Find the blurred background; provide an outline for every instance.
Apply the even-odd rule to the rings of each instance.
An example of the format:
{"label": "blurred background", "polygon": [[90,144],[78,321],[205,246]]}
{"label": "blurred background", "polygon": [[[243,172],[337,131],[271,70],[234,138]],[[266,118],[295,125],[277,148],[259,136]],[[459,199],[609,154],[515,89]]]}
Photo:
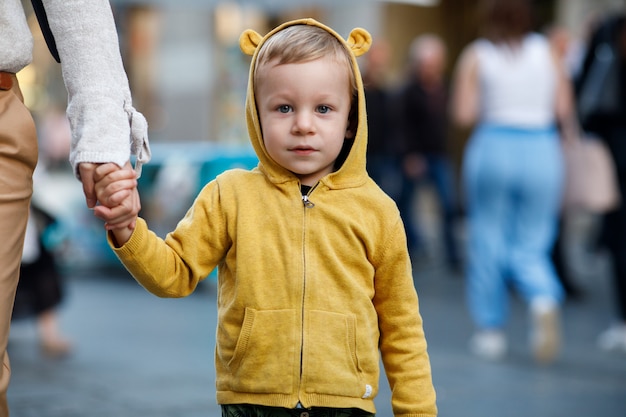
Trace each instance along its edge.
{"label": "blurred background", "polygon": [[[233,1],[211,0],[112,0],[126,69],[128,73],[135,107],[148,118],[154,158],[145,169],[141,184],[144,206],[143,214],[157,232],[164,233],[173,227],[201,186],[222,170],[236,166],[253,167],[257,160],[249,145],[244,116],[244,106],[249,60],[238,48],[238,37],[243,30],[249,28],[265,33],[282,21],[305,16],[313,17],[331,26],[345,37],[356,26],[367,28],[376,40],[385,41],[390,49],[385,70],[385,82],[389,85],[399,84],[405,76],[410,42],[421,33],[438,34],[448,46],[449,56],[446,71],[450,72],[461,49],[477,35],[475,0],[414,0],[392,1],[362,0],[254,0]],[[100,223],[85,209],[79,184],[72,176],[68,163],[69,133],[65,115],[66,97],[59,66],[50,56],[28,1],[24,1],[36,43],[33,63],[18,74],[28,105],[34,111],[40,135],[41,160],[35,179],[35,200],[58,218],[70,235],[59,261],[67,267],[114,265],[118,264],[103,242]],[[577,47],[584,45],[589,25],[599,16],[625,6],[621,0],[536,0],[536,25],[538,31],[554,24],[564,28],[570,36],[571,54],[574,61]],[[460,132],[452,143],[453,158],[458,164],[465,141],[464,132]],[[162,204],[161,198],[167,198],[169,204]]]}
{"label": "blurred background", "polygon": [[[220,415],[214,397],[213,347],[216,321],[215,280],[206,280],[195,294],[182,300],[161,300],[148,294],[129,277],[106,244],[103,225],[86,207],[80,182],[75,179],[68,161],[70,134],[65,114],[66,96],[59,65],[51,58],[28,0],[23,1],[35,39],[34,62],[18,74],[28,107],[33,111],[40,139],[40,161],[34,178],[34,203],[57,219],[56,227],[46,237],[54,247],[67,290],[59,320],[76,348],[64,361],[51,360],[38,350],[32,325],[19,319],[13,323],[9,345],[13,371],[9,397],[13,417],[151,416],[184,417]],[[202,186],[227,168],[256,166],[257,159],[249,144],[243,111],[250,59],[239,51],[238,36],[249,27],[263,34],[285,20],[313,16],[345,36],[355,27],[363,27],[389,48],[383,55],[365,54],[381,57],[383,85],[390,90],[399,89],[409,74],[409,48],[415,37],[427,33],[439,35],[449,50],[445,71],[449,78],[462,49],[478,35],[476,0],[111,0],[135,107],[147,117],[153,159],[144,169],[139,185],[142,196],[142,215],[162,237],[180,220]],[[414,274],[429,347],[441,416],[477,417],[516,416],[560,417],[575,415],[618,417],[626,416],[626,355],[602,353],[595,342],[598,334],[613,318],[611,274],[607,257],[589,247],[597,216],[586,212],[569,218],[566,248],[568,265],[583,291],[583,297],[569,298],[564,308],[564,353],[553,367],[539,368],[529,359],[526,330],[527,310],[518,298],[512,301],[511,354],[505,363],[484,363],[469,355],[465,345],[473,327],[464,305],[464,280],[460,271],[444,267],[437,203],[426,188],[415,207],[429,248],[427,255],[414,258]],[[609,13],[626,11],[626,0],[535,0],[535,29],[544,33],[558,26],[566,39],[565,62],[573,76],[578,68],[593,23]],[[455,129],[450,145],[451,158],[458,169],[469,133]],[[389,389],[381,374],[381,391],[376,403],[381,417],[391,416]],[[463,222],[454,232],[463,241]]]}

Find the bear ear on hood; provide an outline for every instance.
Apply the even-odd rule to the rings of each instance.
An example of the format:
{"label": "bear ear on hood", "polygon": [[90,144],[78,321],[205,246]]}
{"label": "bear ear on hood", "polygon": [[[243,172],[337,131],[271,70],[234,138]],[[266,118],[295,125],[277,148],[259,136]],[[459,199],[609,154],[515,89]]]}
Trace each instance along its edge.
{"label": "bear ear on hood", "polygon": [[[370,34],[367,30],[360,28],[354,28],[351,32],[346,42],[356,57],[358,57],[364,54],[369,50],[372,43],[372,38]],[[241,35],[239,41],[240,49],[247,55],[253,56],[261,41],[262,42],[263,38],[259,33],[251,29],[246,29]]]}
{"label": "bear ear on hood", "polygon": [[360,28],[354,28],[351,32],[346,42],[350,47],[355,56],[358,57],[364,54],[369,50],[372,43],[372,38],[369,32],[364,29]]}
{"label": "bear ear on hood", "polygon": [[262,40],[262,36],[255,31],[251,29],[246,29],[241,35],[239,41],[241,51],[247,55],[253,56],[258,46]]}

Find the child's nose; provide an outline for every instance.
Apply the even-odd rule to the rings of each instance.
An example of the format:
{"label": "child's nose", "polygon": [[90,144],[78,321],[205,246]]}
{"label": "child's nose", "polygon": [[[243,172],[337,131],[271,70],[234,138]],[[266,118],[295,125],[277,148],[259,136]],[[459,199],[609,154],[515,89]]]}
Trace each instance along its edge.
{"label": "child's nose", "polygon": [[295,122],[293,127],[294,133],[303,134],[311,133],[314,129],[313,115],[309,112],[305,112],[301,111],[296,114]]}

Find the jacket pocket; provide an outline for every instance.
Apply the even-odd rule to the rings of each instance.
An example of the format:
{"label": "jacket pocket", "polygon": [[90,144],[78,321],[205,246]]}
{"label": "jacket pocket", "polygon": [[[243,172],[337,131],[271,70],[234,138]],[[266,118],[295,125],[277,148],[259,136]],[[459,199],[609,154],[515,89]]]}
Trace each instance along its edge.
{"label": "jacket pocket", "polygon": [[306,392],[310,393],[327,394],[361,398],[368,388],[361,381],[359,374],[356,344],[356,316],[322,311],[309,311],[306,315],[305,336],[303,350],[303,379]]}
{"label": "jacket pocket", "polygon": [[263,311],[247,308],[241,330],[233,356],[228,366],[232,373],[231,388],[237,392],[260,393],[277,393],[288,394],[294,392],[294,363],[299,345],[296,335],[296,315],[294,310],[277,310]]}

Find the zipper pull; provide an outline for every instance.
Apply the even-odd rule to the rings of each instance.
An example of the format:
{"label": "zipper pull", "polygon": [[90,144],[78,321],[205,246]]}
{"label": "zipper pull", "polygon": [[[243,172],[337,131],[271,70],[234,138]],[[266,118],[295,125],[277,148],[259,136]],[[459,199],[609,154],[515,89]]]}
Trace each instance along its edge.
{"label": "zipper pull", "polygon": [[304,207],[308,208],[312,208],[316,205],[314,203],[309,200],[308,195],[303,195],[302,198],[302,202],[303,200]]}

